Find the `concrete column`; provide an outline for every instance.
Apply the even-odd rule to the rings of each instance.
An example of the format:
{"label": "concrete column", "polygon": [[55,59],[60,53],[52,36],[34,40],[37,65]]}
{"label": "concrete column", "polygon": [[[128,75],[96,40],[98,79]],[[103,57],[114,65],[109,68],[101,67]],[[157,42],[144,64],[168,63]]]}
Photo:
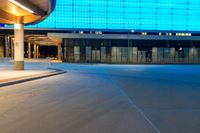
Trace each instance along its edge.
{"label": "concrete column", "polygon": [[11,52],[10,47],[10,40],[9,36],[5,36],[5,57],[10,57],[10,50]]}
{"label": "concrete column", "polygon": [[38,58],[37,57],[37,46],[38,45],[34,44],[34,59]]}
{"label": "concrete column", "polygon": [[15,25],[14,34],[14,39],[15,37],[14,42],[14,70],[24,70],[24,28],[23,24],[15,24],[14,27]]}
{"label": "concrete column", "polygon": [[12,38],[11,41],[11,57],[14,58],[14,38]]}
{"label": "concrete column", "polygon": [[31,43],[28,43],[28,58],[31,59]]}
{"label": "concrete column", "polygon": [[0,57],[4,57],[4,45],[3,42],[4,44],[3,37],[2,39],[0,35]]}
{"label": "concrete column", "polygon": [[38,60],[39,56],[39,45],[36,45],[36,57]]}
{"label": "concrete column", "polygon": [[61,60],[61,44],[58,44],[57,51],[58,60]]}

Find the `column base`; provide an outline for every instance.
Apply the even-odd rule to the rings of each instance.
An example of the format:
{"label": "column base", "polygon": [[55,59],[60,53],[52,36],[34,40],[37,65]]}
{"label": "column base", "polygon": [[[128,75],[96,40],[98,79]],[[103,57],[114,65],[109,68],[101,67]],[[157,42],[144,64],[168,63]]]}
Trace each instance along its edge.
{"label": "column base", "polygon": [[14,61],[14,70],[24,70],[24,61]]}

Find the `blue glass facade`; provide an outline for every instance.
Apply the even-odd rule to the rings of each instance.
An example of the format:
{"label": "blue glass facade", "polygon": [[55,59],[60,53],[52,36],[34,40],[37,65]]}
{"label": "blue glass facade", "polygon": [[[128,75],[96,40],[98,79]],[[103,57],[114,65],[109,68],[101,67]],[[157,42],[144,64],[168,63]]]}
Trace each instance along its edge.
{"label": "blue glass facade", "polygon": [[64,29],[83,29],[114,30],[136,30],[169,31],[200,31],[200,5],[199,0],[57,0],[57,4],[55,9],[53,13],[45,20],[39,24],[27,26],[27,27],[32,28],[41,28]]}

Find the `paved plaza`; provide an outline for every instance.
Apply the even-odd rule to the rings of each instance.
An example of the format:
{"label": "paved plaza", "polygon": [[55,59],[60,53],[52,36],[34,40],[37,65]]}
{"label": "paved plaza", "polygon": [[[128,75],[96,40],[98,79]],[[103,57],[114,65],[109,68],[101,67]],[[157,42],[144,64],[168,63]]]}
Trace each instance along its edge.
{"label": "paved plaza", "polygon": [[200,133],[200,65],[109,65],[99,65],[95,64],[91,65],[83,64],[64,64],[54,64],[52,67],[61,69],[67,71],[67,73],[47,78],[40,79],[0,88],[0,133]]}
{"label": "paved plaza", "polygon": [[39,71],[35,70],[30,70],[22,71],[6,70],[0,70],[0,75],[1,73],[0,79],[0,83],[3,82],[4,82],[14,79],[18,79],[18,78],[31,76],[43,74],[49,73],[55,71],[53,70],[37,70]]}

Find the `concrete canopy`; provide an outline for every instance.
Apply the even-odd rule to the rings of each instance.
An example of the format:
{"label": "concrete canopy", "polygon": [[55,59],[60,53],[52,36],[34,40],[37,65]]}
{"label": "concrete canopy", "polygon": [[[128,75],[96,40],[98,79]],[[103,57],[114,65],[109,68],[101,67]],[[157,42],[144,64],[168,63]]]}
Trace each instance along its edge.
{"label": "concrete canopy", "polygon": [[36,23],[46,18],[53,10],[55,8],[56,0],[1,0],[0,9],[0,23],[7,24],[14,24],[14,70],[24,70],[24,24]]}
{"label": "concrete canopy", "polygon": [[53,10],[55,8],[56,0],[2,0],[0,6],[0,23],[7,24],[13,24],[20,23],[24,24],[37,23],[40,21],[41,21],[47,17]]}

